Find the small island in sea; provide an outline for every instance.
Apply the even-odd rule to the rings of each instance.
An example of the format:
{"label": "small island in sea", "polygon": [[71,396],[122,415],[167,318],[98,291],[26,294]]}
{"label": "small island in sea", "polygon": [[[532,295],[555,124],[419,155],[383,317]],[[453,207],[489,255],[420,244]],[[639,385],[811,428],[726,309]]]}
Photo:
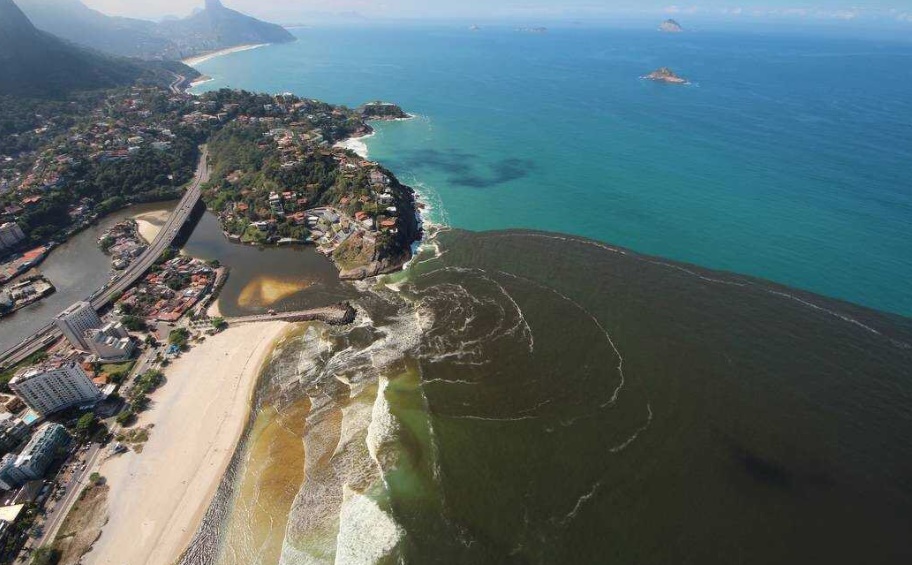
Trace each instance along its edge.
{"label": "small island in sea", "polygon": [[378,121],[390,121],[410,118],[411,116],[400,107],[394,104],[380,101],[373,101],[365,104],[357,109],[357,113],[365,120]]}
{"label": "small island in sea", "polygon": [[658,30],[665,33],[680,33],[684,31],[682,26],[674,19],[667,19],[660,24]]}
{"label": "small island in sea", "polygon": [[652,81],[670,84],[676,84],[680,85],[689,84],[688,80],[673,72],[669,67],[662,67],[645,76],[644,78]]}

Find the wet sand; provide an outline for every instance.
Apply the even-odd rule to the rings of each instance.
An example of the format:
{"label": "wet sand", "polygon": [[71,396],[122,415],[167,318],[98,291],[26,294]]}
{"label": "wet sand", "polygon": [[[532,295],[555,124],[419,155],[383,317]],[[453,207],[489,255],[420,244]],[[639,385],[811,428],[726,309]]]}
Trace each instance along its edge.
{"label": "wet sand", "polygon": [[155,239],[159,232],[171,213],[169,208],[164,210],[157,210],[143,213],[135,216],[134,218],[137,223],[137,227],[140,237],[148,243]]}

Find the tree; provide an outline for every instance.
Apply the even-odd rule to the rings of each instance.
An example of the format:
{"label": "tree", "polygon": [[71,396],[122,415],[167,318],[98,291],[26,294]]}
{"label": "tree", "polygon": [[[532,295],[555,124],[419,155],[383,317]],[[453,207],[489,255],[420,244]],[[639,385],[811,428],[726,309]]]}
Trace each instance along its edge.
{"label": "tree", "polygon": [[126,315],[121,318],[121,323],[130,331],[138,332],[146,330],[146,325],[145,321],[141,318],[133,315]]}
{"label": "tree", "polygon": [[216,331],[220,331],[225,328],[227,324],[224,318],[220,317],[215,317],[211,319],[212,326]]}
{"label": "tree", "polygon": [[42,547],[33,552],[31,564],[34,565],[57,565],[60,561],[62,555],[59,550],[46,547]]}
{"label": "tree", "polygon": [[185,328],[176,328],[169,333],[169,344],[174,345],[183,350],[187,345],[188,340],[190,336],[189,331]]}
{"label": "tree", "polygon": [[82,438],[88,438],[94,429],[96,424],[96,417],[94,412],[88,412],[79,418],[76,425],[76,431],[78,436]]}
{"label": "tree", "polygon": [[128,426],[133,421],[135,414],[134,410],[131,407],[117,415],[116,419],[116,423],[124,427]]}

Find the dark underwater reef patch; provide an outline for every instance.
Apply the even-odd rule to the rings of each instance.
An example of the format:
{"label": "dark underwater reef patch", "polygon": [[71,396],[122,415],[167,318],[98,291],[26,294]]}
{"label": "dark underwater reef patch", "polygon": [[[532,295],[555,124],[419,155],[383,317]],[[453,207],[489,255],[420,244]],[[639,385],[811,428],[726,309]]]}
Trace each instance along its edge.
{"label": "dark underwater reef patch", "polygon": [[451,151],[442,151],[434,149],[422,149],[408,153],[401,158],[405,167],[419,169],[424,168],[435,169],[447,173],[449,184],[467,187],[485,189],[524,178],[534,171],[536,166],[534,161],[522,158],[506,157],[487,163],[478,155],[465,152]]}

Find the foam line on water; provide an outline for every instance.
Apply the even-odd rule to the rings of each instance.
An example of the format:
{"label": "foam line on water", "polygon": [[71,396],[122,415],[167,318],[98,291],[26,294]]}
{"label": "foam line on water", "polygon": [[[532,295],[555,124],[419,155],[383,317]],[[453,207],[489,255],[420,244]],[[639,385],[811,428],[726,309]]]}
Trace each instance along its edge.
{"label": "foam line on water", "polygon": [[597,242],[578,238],[538,233],[492,233],[485,236],[490,237],[518,237],[541,238],[582,244],[598,248],[641,261],[685,273],[704,281],[712,283],[740,287],[756,287],[766,293],[793,301],[805,307],[827,314],[847,323],[854,325],[867,332],[889,340],[894,346],[904,349],[911,349],[912,345],[902,341],[886,336],[878,330],[848,315],[818,305],[788,293],[765,287],[750,281],[742,281],[728,280],[705,276],[679,265],[656,260],[643,256],[633,255],[621,249]]}

